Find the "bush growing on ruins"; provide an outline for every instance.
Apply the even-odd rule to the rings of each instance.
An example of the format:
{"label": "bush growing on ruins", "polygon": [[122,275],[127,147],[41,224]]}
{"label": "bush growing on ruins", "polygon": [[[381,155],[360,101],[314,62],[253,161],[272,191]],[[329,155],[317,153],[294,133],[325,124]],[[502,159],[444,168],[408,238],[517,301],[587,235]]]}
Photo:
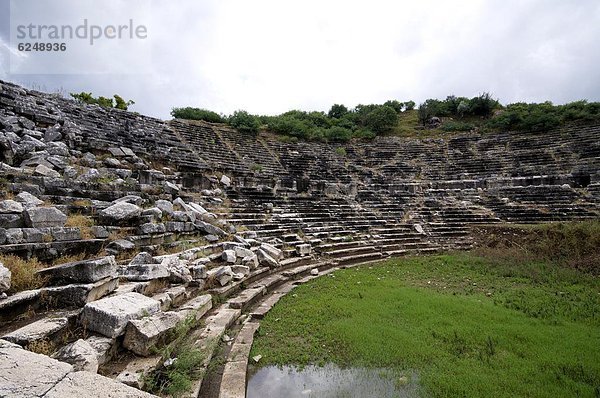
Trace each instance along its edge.
{"label": "bush growing on ruins", "polygon": [[404,103],[405,108],[405,112],[406,111],[414,110],[416,103],[414,101],[410,100]]}
{"label": "bush growing on ruins", "polygon": [[397,126],[398,120],[398,115],[396,111],[389,106],[383,105],[385,106],[379,106],[374,109],[367,114],[365,120],[365,126],[371,130],[376,133],[381,133],[389,131]]}
{"label": "bush growing on ruins", "polygon": [[352,131],[341,127],[334,126],[328,129],[324,130],[324,137],[327,141],[338,142],[345,142],[349,141],[352,137]]}
{"label": "bush growing on ruins", "polygon": [[131,100],[126,101],[120,96],[116,94],[111,98],[103,97],[101,96],[97,98],[93,97],[92,93],[80,92],[82,93],[70,93],[70,96],[76,100],[88,104],[95,104],[107,108],[113,108],[123,110],[128,110],[128,106],[135,104],[135,102]]}
{"label": "bush growing on ruins", "polygon": [[459,131],[471,131],[475,127],[473,124],[469,123],[451,121],[443,124],[442,129],[442,130],[450,132]]}
{"label": "bush growing on ruins", "polygon": [[225,121],[223,117],[217,113],[209,110],[199,108],[187,107],[182,108],[172,108],[171,114],[174,118],[190,120],[200,120],[213,123],[224,123]]}
{"label": "bush growing on ruins", "polygon": [[260,125],[259,119],[255,116],[250,114],[243,110],[238,110],[233,113],[228,119],[228,123],[243,133],[257,133],[259,129]]}
{"label": "bush growing on ruins", "polygon": [[333,118],[339,119],[345,115],[349,112],[347,107],[342,104],[333,104],[328,113],[328,117]]}
{"label": "bush growing on ruins", "polygon": [[577,101],[563,105],[554,105],[550,102],[538,103],[516,103],[510,104],[497,116],[492,119],[485,125],[493,129],[506,130],[533,131],[551,129],[567,122],[576,121],[588,122],[600,120],[600,103],[597,102]]}
{"label": "bush growing on ruins", "polygon": [[404,107],[404,103],[400,102],[396,100],[388,100],[382,105],[387,106],[388,106],[394,109],[397,113],[401,113],[402,112]]}

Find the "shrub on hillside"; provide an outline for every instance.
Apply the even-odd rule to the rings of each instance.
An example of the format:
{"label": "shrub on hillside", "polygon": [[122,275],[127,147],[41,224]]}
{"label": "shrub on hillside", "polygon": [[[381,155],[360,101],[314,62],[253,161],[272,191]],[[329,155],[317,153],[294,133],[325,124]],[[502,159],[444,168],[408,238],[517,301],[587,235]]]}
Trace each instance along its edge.
{"label": "shrub on hillside", "polygon": [[107,108],[113,108],[123,110],[128,110],[128,106],[135,104],[135,102],[131,100],[126,101],[120,96],[116,94],[112,98],[102,97],[95,98],[91,93],[82,92],[80,93],[70,93],[70,96],[76,100],[88,104],[95,104]]}
{"label": "shrub on hillside", "polygon": [[347,107],[342,104],[333,104],[328,113],[328,117],[333,118],[340,118],[347,114],[349,112]]}
{"label": "shrub on hillside", "polygon": [[204,109],[199,108],[187,107],[182,108],[172,108],[171,114],[174,118],[190,120],[200,120],[213,123],[221,123],[225,122],[222,116],[212,111]]}
{"label": "shrub on hillside", "polygon": [[367,114],[365,120],[364,125],[372,131],[376,133],[381,133],[389,131],[393,129],[397,125],[398,121],[398,115],[396,111],[389,106],[383,105],[385,106],[378,106]]}
{"label": "shrub on hillside", "polygon": [[259,119],[255,116],[250,114],[243,110],[238,110],[233,113],[228,119],[228,123],[235,128],[241,132],[246,133],[257,133],[259,129],[260,125]]}

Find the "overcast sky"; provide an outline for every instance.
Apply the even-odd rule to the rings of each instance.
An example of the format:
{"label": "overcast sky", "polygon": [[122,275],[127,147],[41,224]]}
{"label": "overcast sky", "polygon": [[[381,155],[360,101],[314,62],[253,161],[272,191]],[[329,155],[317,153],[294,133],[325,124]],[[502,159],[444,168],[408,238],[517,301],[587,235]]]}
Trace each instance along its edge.
{"label": "overcast sky", "polygon": [[[487,91],[504,102],[551,100],[557,104],[582,99],[600,101],[600,0],[385,1],[319,0],[171,0],[121,1],[117,9],[109,10],[116,23],[131,18],[142,20],[148,29],[148,39],[132,49],[131,45],[111,48],[111,56],[96,61],[127,66],[128,74],[19,74],[19,64],[9,71],[9,51],[19,57],[10,38],[9,0],[0,0],[0,79],[54,91],[60,89],[66,92],[92,91],[95,95],[111,96],[116,93],[136,101],[132,111],[167,119],[173,106],[197,106],[228,114],[237,109],[245,109],[252,113],[275,114],[294,109],[327,111],[332,103],[343,103],[350,107],[363,103],[381,103],[389,99],[422,101],[428,98],[444,98],[448,95],[471,96]],[[44,5],[55,5],[56,17],[94,18],[106,2],[98,0],[83,11],[71,16],[60,0],[43,0]],[[54,15],[52,10],[32,6],[27,12],[32,22]],[[62,65],[76,65],[78,61],[65,52]],[[36,66],[44,68],[44,61],[35,60]]]}

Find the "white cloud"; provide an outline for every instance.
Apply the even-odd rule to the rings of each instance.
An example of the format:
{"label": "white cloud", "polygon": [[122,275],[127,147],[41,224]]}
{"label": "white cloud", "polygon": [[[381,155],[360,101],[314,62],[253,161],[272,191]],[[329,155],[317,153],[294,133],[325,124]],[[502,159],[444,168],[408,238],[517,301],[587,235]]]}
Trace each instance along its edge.
{"label": "white cloud", "polygon": [[[257,113],[276,113],[295,108],[327,110],[332,103],[339,102],[352,106],[361,103],[382,102],[391,98],[420,101],[430,97],[444,97],[450,94],[471,96],[488,90],[505,102],[521,100],[565,102],[582,98],[600,101],[600,43],[597,39],[600,35],[600,3],[594,0],[467,1],[453,2],[430,0],[419,2],[375,0],[368,2],[332,0],[328,1],[224,0],[197,1],[182,0],[177,2],[149,2],[145,10],[153,59],[144,74],[101,76],[92,75],[54,76],[10,76],[11,80],[25,81],[37,80],[51,89],[62,86],[69,91],[92,91],[100,95],[121,94],[136,101],[135,111],[166,118],[172,106],[199,106],[226,113],[242,108]],[[127,16],[127,1],[118,15]]]}

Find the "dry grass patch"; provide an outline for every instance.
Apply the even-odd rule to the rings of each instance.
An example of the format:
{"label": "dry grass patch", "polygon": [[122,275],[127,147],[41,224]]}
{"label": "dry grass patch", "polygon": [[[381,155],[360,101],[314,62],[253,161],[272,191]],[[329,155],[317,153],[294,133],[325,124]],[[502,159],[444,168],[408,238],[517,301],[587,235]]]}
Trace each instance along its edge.
{"label": "dry grass patch", "polygon": [[36,289],[42,287],[44,284],[44,279],[37,274],[37,271],[46,267],[47,266],[40,262],[37,258],[33,257],[27,260],[14,255],[0,255],[0,262],[11,271],[11,287],[8,292],[10,294],[26,290]]}

